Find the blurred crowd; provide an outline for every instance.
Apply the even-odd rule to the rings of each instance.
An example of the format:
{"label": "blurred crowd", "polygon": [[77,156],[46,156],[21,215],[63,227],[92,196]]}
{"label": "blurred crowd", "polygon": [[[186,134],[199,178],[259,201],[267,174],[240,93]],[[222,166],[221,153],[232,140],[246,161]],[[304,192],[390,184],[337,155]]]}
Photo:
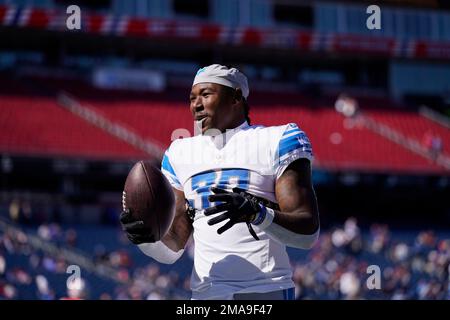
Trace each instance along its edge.
{"label": "blurred crowd", "polygon": [[116,225],[121,208],[117,201],[104,200],[98,203],[75,203],[69,202],[57,196],[53,197],[46,194],[38,196],[30,194],[19,194],[11,199],[2,199],[2,194],[0,194],[0,210],[6,212],[10,220],[23,225],[37,225],[52,221],[61,224],[93,224]]}
{"label": "blurred crowd", "polygon": [[439,299],[450,299],[450,286],[449,282],[450,264],[450,233],[440,240],[433,231],[422,231],[417,233],[389,231],[388,226],[375,224],[371,226],[368,233],[363,234],[357,224],[356,218],[349,218],[343,226],[329,231],[322,232],[319,242],[308,255],[304,261],[294,261],[294,279],[296,286],[296,295],[298,299],[391,299],[395,300],[416,299],[432,300]]}
{"label": "blurred crowd", "polygon": [[[34,245],[29,232],[19,230],[13,227],[5,230],[0,230],[0,299],[38,299],[42,300],[67,299],[136,299],[140,300],[149,299],[153,300],[168,299],[189,299],[189,280],[185,277],[181,278],[178,273],[172,272],[163,273],[157,264],[151,262],[142,255],[140,263],[133,262],[132,254],[140,254],[129,242],[117,228],[111,228],[100,236],[95,238],[95,242],[91,241],[95,236],[96,230],[83,230],[83,227],[63,229],[59,224],[53,223],[48,224],[44,223],[35,228],[35,235],[45,243],[54,245],[58,248],[64,248],[64,251],[56,251],[50,246],[44,250],[45,245],[40,244],[41,249]],[[86,253],[80,259],[88,258],[98,272],[81,270],[81,277],[70,282],[69,266],[77,264],[76,255],[82,252]],[[116,273],[107,278],[102,271],[102,266],[107,266]],[[109,243],[109,248],[105,247],[104,243]],[[112,236],[116,241],[110,242]]]}
{"label": "blurred crowd", "polygon": [[[439,236],[432,231],[392,231],[385,225],[374,224],[367,230],[362,231],[355,218],[348,218],[343,225],[322,232],[319,241],[311,251],[290,250],[297,299],[412,299],[450,299],[450,232]],[[65,229],[54,223],[41,225],[33,231],[40,239],[75,252],[83,250],[97,267],[106,266],[113,268],[115,276],[109,279],[96,272],[82,272],[81,277],[71,284],[68,280],[67,266],[75,263],[65,253],[50,254],[45,250],[33,246],[30,240],[30,231],[18,231],[14,229],[0,230],[0,299],[136,299],[140,300],[190,299],[189,280],[192,263],[192,242],[183,258],[173,266],[163,267],[139,252],[116,227],[94,237],[95,229],[85,230],[73,228]],[[86,240],[85,238],[95,238],[95,242]]]}

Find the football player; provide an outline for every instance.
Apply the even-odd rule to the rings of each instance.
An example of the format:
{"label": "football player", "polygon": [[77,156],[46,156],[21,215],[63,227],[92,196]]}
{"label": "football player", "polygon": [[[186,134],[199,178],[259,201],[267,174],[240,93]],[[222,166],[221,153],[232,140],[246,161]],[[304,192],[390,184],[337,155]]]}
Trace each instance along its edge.
{"label": "football player", "polygon": [[200,69],[195,76],[190,95],[190,110],[200,134],[193,137],[175,140],[166,151],[162,163],[162,171],[173,187],[176,198],[176,214],[172,225],[161,241],[152,242],[152,236],[143,228],[143,224],[132,220],[129,210],[121,214],[121,222],[131,241],[139,246],[144,253],[162,263],[172,264],[179,259],[191,234],[194,240],[194,266],[191,279],[192,299],[294,299],[294,293],[291,268],[285,246],[304,249],[310,249],[318,238],[320,227],[317,202],[311,178],[312,147],[306,134],[294,123],[270,127],[250,124],[248,102],[249,88],[246,76],[237,69],[214,64]]}

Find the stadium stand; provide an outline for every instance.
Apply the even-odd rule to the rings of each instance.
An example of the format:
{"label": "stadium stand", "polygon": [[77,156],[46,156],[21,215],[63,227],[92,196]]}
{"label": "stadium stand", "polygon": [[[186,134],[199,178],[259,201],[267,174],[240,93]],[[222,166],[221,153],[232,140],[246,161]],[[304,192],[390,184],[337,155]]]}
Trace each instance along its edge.
{"label": "stadium stand", "polygon": [[100,158],[137,158],[142,157],[144,153],[110,135],[68,112],[57,105],[54,99],[32,97],[2,97],[0,133],[0,147],[3,152],[23,154],[46,155],[61,155],[77,157]]}
{"label": "stadium stand", "polygon": [[[446,168],[369,130],[356,118],[347,118],[334,111],[330,105],[313,106],[306,96],[291,94],[284,98],[274,95],[254,93],[256,103],[251,105],[251,117],[253,122],[268,125],[279,123],[298,122],[309,135],[314,146],[317,167],[333,170],[351,169],[366,171],[376,171],[438,173],[449,172]],[[7,151],[35,152],[32,148],[55,150],[70,155],[100,156],[118,158],[143,156],[144,154],[86,123],[58,107],[55,98],[32,96],[28,98],[6,97],[6,107],[2,112],[10,112],[11,116],[3,117],[7,131],[3,137],[5,141],[14,142],[14,148],[4,142],[2,148]],[[135,132],[144,139],[154,142],[163,149],[169,145],[171,136],[176,128],[192,128],[188,107],[181,93],[177,90],[169,99],[170,93],[154,94],[99,90],[82,83],[73,81],[57,82],[44,80],[45,88],[55,95],[59,92],[68,92],[84,107],[95,112],[116,124]],[[434,130],[446,141],[450,141],[448,130],[416,113],[391,110],[376,111],[368,109],[365,114],[380,123],[387,124],[414,138],[419,139],[429,130]],[[8,137],[12,135],[38,129],[15,116],[13,110],[17,110],[16,114],[41,110],[31,107],[37,103],[52,117],[48,117],[38,112],[30,117],[34,121],[42,121],[50,137],[53,131],[55,138],[49,138],[44,142],[34,142],[18,137]],[[65,141],[63,147],[57,137],[64,132],[74,141]],[[85,139],[91,132],[100,138],[96,139]],[[15,130],[8,129],[17,121],[18,125]],[[43,148],[35,143],[48,143]],[[73,128],[62,132],[57,128]],[[27,129],[18,130],[21,125]],[[84,144],[88,141],[94,145]]]}
{"label": "stadium stand", "polygon": [[18,154],[53,155],[94,158],[141,158],[145,153],[116,138],[67,111],[59,106],[55,97],[44,95],[36,90],[30,90],[24,83],[4,77],[0,77],[3,86],[0,92],[1,107],[0,112],[0,150],[5,153]]}
{"label": "stadium stand", "polygon": [[[161,265],[142,255],[137,248],[130,244],[116,227],[73,226],[69,228],[53,223],[46,223],[17,231],[17,226],[7,223],[2,225],[0,237],[0,299],[41,299],[48,300],[65,298],[112,299],[188,299],[190,272],[192,268],[192,243],[180,261],[171,266]],[[354,218],[349,218],[344,223],[324,231],[313,251],[289,250],[296,287],[296,299],[418,299],[422,300],[450,298],[450,239],[446,232],[391,230],[385,225],[373,224],[363,230]],[[31,238],[36,236],[43,242],[48,242],[73,251],[90,253],[90,259],[97,268],[108,267],[116,277],[116,280],[82,269],[83,286],[81,292],[68,292],[66,282],[69,275],[65,272],[69,265],[78,263],[71,255],[52,255],[44,250],[45,246],[37,248]],[[365,284],[370,275],[366,269],[371,265],[377,265],[382,269],[381,288],[369,289]]]}
{"label": "stadium stand", "polygon": [[424,139],[427,133],[431,133],[439,137],[442,143],[442,150],[445,154],[450,155],[450,134],[449,129],[442,126],[426,118],[415,112],[409,112],[392,110],[389,112],[385,112],[381,110],[369,110],[367,115],[379,122],[387,125],[399,131],[408,137],[416,140],[420,142],[425,142]]}
{"label": "stadium stand", "polygon": [[305,108],[272,108],[258,109],[254,117],[256,122],[260,122],[264,124],[298,121],[304,130],[309,133],[312,143],[315,148],[315,154],[318,161],[318,166],[336,170],[348,168],[353,168],[363,170],[384,170],[402,172],[416,170],[426,172],[443,172],[444,170],[423,158],[379,136],[368,130],[356,120],[345,118],[329,108],[323,108],[316,110]]}

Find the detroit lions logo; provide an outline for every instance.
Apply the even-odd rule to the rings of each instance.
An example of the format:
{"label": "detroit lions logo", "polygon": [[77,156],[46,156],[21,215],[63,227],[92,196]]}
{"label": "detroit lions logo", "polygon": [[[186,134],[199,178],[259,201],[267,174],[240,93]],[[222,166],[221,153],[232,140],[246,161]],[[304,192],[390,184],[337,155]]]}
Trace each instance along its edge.
{"label": "detroit lions logo", "polygon": [[199,74],[205,71],[205,67],[204,67],[200,69],[199,69],[196,74],[196,75],[200,75]]}

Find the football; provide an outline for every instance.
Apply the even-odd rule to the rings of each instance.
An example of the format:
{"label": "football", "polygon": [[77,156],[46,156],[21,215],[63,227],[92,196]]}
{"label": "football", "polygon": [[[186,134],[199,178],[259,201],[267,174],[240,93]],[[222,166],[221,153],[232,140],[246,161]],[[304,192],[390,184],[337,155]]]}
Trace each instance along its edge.
{"label": "football", "polygon": [[144,221],[144,225],[154,237],[155,241],[160,240],[167,232],[172,223],[175,212],[175,197],[171,185],[159,169],[149,161],[138,161],[132,168],[127,176],[123,193],[122,202],[124,209],[130,209],[131,213],[135,219]]}

